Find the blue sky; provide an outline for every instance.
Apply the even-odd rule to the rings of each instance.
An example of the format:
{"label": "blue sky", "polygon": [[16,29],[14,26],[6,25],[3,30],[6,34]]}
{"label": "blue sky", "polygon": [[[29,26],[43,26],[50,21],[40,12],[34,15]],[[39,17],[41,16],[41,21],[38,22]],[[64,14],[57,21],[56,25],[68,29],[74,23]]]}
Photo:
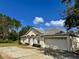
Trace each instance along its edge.
{"label": "blue sky", "polygon": [[[0,0],[0,13],[3,13],[11,17],[17,18],[16,19],[21,21],[22,22],[22,26],[31,25],[42,28],[53,28],[57,27],[61,28],[62,26],[63,21],[62,21],[61,17],[62,18],[63,11],[65,10],[65,6],[59,1],[61,0]],[[36,22],[38,23],[35,23]]]}

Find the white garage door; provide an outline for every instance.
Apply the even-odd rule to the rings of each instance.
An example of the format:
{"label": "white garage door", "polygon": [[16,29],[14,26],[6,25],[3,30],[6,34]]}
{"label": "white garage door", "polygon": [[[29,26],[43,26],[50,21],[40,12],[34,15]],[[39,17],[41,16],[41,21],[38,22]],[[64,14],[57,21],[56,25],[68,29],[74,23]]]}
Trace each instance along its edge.
{"label": "white garage door", "polygon": [[68,48],[67,44],[67,40],[65,39],[45,39],[45,41],[46,45],[47,45],[51,48],[55,49],[59,49],[68,50],[67,46]]}

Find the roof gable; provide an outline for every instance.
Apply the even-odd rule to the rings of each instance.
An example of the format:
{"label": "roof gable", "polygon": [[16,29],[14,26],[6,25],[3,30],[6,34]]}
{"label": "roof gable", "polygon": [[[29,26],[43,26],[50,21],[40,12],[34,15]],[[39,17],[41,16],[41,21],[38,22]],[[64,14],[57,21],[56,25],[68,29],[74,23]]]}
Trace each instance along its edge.
{"label": "roof gable", "polygon": [[37,28],[33,27],[31,28],[30,28],[28,32],[25,34],[27,34],[31,31],[33,30],[40,34],[41,34],[45,33],[41,30]]}
{"label": "roof gable", "polygon": [[32,27],[32,29],[33,29],[40,33],[44,33],[44,30],[38,29],[40,28]]}

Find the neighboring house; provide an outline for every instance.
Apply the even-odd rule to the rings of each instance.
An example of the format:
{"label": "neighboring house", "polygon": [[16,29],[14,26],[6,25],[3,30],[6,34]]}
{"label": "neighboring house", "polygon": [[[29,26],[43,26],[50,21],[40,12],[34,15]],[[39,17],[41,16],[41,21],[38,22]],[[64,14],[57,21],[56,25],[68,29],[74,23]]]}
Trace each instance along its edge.
{"label": "neighboring house", "polygon": [[74,39],[78,39],[78,36],[74,36],[72,39],[72,36],[71,36],[66,33],[62,31],[57,29],[53,29],[41,30],[37,28],[34,27],[30,29],[25,35],[21,36],[21,41],[19,41],[23,44],[30,44],[31,46],[35,44],[40,45],[41,45],[42,48],[49,47],[53,49],[59,49],[71,51],[75,49],[72,49],[76,47],[74,46],[75,44],[77,48],[78,44],[77,45],[74,43]]}

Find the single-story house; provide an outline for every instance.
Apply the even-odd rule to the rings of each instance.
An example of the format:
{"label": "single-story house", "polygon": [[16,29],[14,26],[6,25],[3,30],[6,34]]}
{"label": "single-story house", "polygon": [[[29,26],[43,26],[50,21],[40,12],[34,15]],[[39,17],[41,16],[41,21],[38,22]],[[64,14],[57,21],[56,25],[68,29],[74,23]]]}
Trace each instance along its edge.
{"label": "single-story house", "polygon": [[[79,42],[78,44],[79,40],[78,41],[79,37],[78,35],[77,35],[73,37],[69,35],[63,31],[56,29],[51,29],[41,30],[37,28],[34,27],[30,29],[25,35],[21,36],[21,38],[20,42],[23,44],[28,44],[32,46],[32,45],[36,44],[37,45],[41,45],[42,48],[49,47],[53,49],[60,49],[70,51],[76,50],[74,49],[79,48]],[[77,42],[76,43],[76,41],[77,41]]]}

